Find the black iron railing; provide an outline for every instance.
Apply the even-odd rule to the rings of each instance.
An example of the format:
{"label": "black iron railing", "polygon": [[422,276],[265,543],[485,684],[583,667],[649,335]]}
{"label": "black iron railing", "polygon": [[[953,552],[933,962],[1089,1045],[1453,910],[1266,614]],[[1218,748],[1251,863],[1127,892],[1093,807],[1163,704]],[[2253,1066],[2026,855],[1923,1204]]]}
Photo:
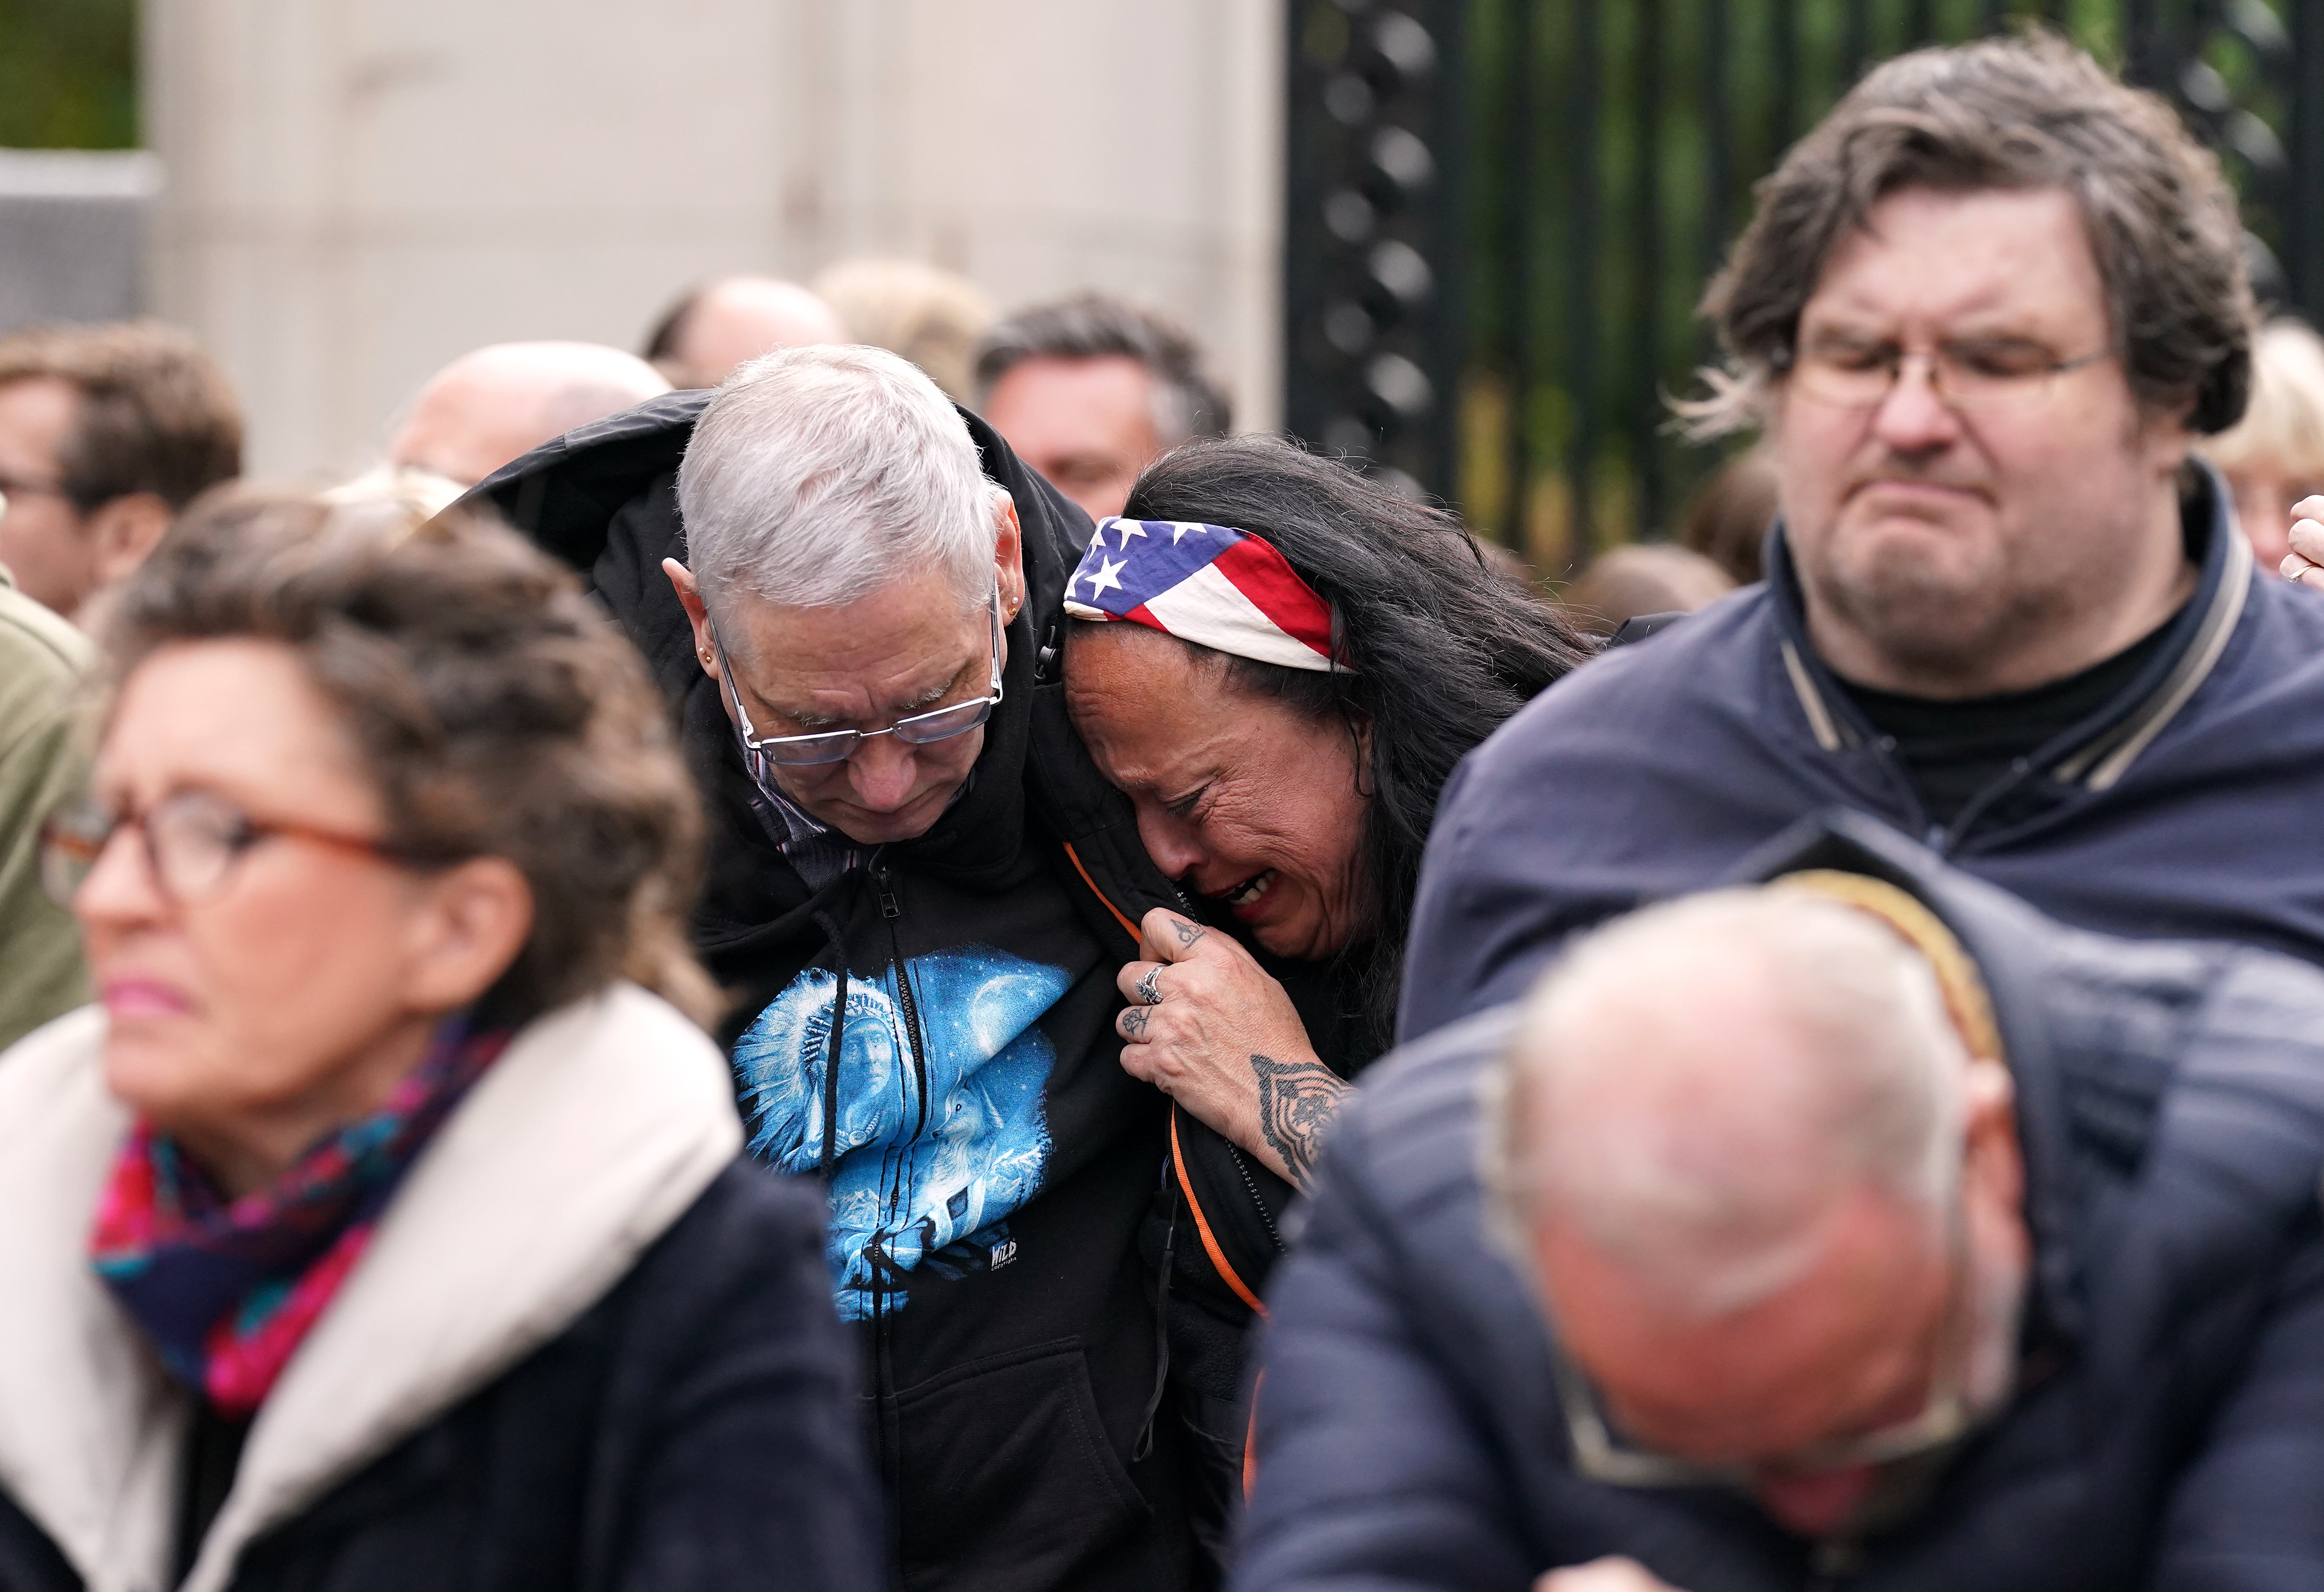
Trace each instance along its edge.
{"label": "black iron railing", "polygon": [[1462,306],[1466,183],[1471,160],[1463,0],[1401,0],[1396,6],[1293,0],[1286,259],[1286,412],[1291,428],[1322,447],[1362,458],[1410,489],[1446,492],[1467,338]]}
{"label": "black iron railing", "polygon": [[2242,193],[2264,292],[2285,307],[2324,319],[2324,0],[1292,0],[1286,282],[1286,423],[1301,436],[1457,505],[1476,527],[1525,551],[1552,578],[1612,541],[1662,535],[1719,456],[1669,431],[1667,395],[1691,390],[1711,347],[1692,312],[1702,286],[1748,212],[1750,187],[1871,62],[1906,49],[2031,24],[2052,26],[2170,97],[2221,157]]}

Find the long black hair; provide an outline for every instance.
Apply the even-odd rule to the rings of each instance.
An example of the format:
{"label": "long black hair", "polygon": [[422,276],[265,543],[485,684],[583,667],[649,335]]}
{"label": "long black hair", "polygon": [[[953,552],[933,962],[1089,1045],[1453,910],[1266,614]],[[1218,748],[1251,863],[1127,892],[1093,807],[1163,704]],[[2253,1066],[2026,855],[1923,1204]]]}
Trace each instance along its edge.
{"label": "long black hair", "polygon": [[1225,676],[1233,686],[1285,703],[1312,719],[1369,730],[1369,763],[1361,782],[1369,801],[1357,860],[1359,899],[1373,912],[1374,933],[1351,947],[1374,1039],[1384,1046],[1391,1037],[1405,949],[1423,851],[1443,786],[1458,761],[1530,699],[1593,652],[1543,599],[1488,564],[1478,543],[1452,514],[1396,495],[1345,466],[1273,438],[1240,437],[1188,442],[1149,467],[1137,481],[1123,512],[1130,518],[1199,522],[1237,528],[1267,540],[1333,608],[1335,653],[1348,667],[1323,673],[1228,656]]}

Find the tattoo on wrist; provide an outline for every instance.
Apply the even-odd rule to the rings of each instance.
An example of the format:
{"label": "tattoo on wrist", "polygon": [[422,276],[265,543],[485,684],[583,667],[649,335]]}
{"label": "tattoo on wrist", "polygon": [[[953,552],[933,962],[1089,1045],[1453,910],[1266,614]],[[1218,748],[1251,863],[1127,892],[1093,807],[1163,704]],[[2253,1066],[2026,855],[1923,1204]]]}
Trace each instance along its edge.
{"label": "tattoo on wrist", "polygon": [[1317,1060],[1285,1063],[1254,1052],[1249,1058],[1258,1085],[1259,1127],[1264,1139],[1289,1171],[1294,1183],[1305,1187],[1323,1137],[1349,1086]]}
{"label": "tattoo on wrist", "polygon": [[1126,1008],[1121,1019],[1121,1031],[1125,1038],[1135,1040],[1142,1039],[1148,1026],[1149,1008],[1141,1005]]}

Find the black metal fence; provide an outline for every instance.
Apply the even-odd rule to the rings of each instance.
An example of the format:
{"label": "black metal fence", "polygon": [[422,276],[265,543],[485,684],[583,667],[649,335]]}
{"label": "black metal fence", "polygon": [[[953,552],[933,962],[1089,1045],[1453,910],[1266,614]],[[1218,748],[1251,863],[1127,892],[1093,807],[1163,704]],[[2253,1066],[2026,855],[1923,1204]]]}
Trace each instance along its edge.
{"label": "black metal fence", "polygon": [[1751,186],[1872,61],[1913,47],[2039,23],[2059,30],[2168,97],[2221,157],[2242,193],[2264,294],[2324,319],[2324,0],[1290,0],[1286,422],[1315,445],[1366,458],[1377,472],[1453,502],[1478,529],[1521,550],[1553,578],[1605,544],[1663,534],[1719,456],[1670,433],[1666,396],[1691,390],[1711,347],[1692,311],[1702,285],[1748,213]]}

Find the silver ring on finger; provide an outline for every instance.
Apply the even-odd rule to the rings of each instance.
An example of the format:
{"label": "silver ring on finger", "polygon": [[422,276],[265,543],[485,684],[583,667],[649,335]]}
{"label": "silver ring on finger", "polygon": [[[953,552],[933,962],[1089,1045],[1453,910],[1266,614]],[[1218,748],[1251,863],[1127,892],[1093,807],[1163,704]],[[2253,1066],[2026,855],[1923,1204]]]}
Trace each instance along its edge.
{"label": "silver ring on finger", "polygon": [[1158,977],[1162,968],[1159,965],[1149,968],[1136,984],[1136,993],[1141,1004],[1151,1006],[1160,1004],[1162,996],[1158,987]]}

